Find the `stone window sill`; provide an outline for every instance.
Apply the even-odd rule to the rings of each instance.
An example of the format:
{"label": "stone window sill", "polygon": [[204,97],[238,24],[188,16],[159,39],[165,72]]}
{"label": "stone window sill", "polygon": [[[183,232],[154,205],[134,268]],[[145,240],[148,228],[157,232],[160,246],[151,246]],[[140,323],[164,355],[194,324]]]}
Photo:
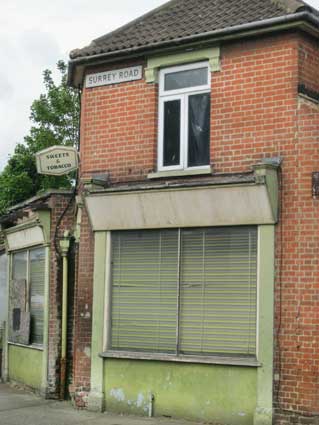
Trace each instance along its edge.
{"label": "stone window sill", "polygon": [[176,356],[176,355],[156,353],[132,352],[128,352],[112,350],[100,353],[100,357],[105,358],[112,358],[125,359],[140,360],[161,361],[172,362],[195,363],[234,366],[260,367],[262,364],[252,357],[220,356],[205,356],[183,355]]}
{"label": "stone window sill", "polygon": [[176,170],[172,171],[164,171],[166,170],[150,173],[147,176],[148,179],[171,178],[176,177],[184,177],[198,175],[211,175],[212,173],[212,168],[209,166],[206,167],[193,169]]}

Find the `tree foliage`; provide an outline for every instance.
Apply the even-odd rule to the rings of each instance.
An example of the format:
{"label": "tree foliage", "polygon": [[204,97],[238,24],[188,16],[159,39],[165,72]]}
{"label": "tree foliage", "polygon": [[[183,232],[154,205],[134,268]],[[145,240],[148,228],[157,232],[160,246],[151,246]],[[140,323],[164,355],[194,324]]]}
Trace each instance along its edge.
{"label": "tree foliage", "polygon": [[13,155],[9,158],[8,162],[0,176],[0,215],[4,213],[7,208],[31,197],[43,190],[61,188],[71,188],[72,176],[48,176],[37,174],[35,156],[36,152],[54,145],[76,146],[79,138],[79,117],[80,111],[78,91],[67,86],[67,66],[63,61],[59,61],[57,65],[61,81],[56,85],[50,70],[44,70],[43,75],[45,93],[40,95],[39,99],[34,100],[31,106],[30,118],[32,125],[29,133],[24,139],[24,143],[17,144]]}

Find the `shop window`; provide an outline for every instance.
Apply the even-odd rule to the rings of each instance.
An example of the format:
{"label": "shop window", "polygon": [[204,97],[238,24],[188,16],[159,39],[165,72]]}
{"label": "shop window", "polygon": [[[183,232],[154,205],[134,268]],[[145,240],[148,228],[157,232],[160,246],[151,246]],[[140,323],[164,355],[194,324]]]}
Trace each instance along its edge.
{"label": "shop window", "polygon": [[108,348],[119,351],[161,353],[180,355],[212,356],[216,355],[256,357],[257,227],[241,227],[131,231],[122,231],[112,232],[112,258],[111,341]]}
{"label": "shop window", "polygon": [[9,336],[10,341],[25,344],[43,344],[44,298],[45,274],[45,252],[44,248],[36,248],[17,252],[12,255],[12,277],[10,287],[10,313]]}
{"label": "shop window", "polygon": [[160,71],[159,88],[159,121],[158,166],[159,171],[179,170],[208,167],[210,163],[210,72],[208,63],[204,62],[195,64],[164,69]]}

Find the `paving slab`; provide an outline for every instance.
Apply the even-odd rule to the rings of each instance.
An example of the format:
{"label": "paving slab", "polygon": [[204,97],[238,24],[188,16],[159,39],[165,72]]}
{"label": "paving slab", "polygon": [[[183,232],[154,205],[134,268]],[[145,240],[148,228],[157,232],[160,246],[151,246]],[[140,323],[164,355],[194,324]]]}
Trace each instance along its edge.
{"label": "paving slab", "polygon": [[8,386],[0,383],[0,425],[200,425],[197,423],[181,420],[176,420],[165,418],[147,418],[112,414],[108,413],[94,413],[83,410],[74,409],[70,403],[50,400],[46,400],[32,393]]}

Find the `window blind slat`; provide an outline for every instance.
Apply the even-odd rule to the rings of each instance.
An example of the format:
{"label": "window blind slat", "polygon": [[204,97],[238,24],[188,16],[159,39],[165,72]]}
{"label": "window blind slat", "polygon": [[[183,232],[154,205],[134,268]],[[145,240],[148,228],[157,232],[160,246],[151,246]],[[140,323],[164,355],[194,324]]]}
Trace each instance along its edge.
{"label": "window blind slat", "polygon": [[154,352],[174,352],[176,345],[176,308],[177,290],[176,286],[177,266],[177,232],[169,230],[163,231],[149,231],[113,232],[112,239],[113,287],[112,292],[112,340],[111,345],[113,349],[149,351]]}
{"label": "window blind slat", "polygon": [[44,311],[44,294],[45,272],[45,252],[43,248],[39,248],[30,251],[30,303],[31,325],[31,343],[43,344]]}
{"label": "window blind slat", "polygon": [[256,350],[256,305],[257,233],[255,227],[198,229],[186,230],[182,231],[181,256],[181,285],[180,350],[186,354],[200,354],[204,355],[217,353],[224,354],[239,354],[254,355]]}
{"label": "window blind slat", "polygon": [[[255,355],[256,347],[257,251],[257,227],[240,227],[188,229],[181,230],[180,273],[179,329],[177,333],[178,299],[178,230],[157,230],[112,232],[112,287],[111,348],[119,350],[175,353],[177,343],[181,353],[202,355],[225,354]],[[175,340],[178,333],[179,341]]]}

